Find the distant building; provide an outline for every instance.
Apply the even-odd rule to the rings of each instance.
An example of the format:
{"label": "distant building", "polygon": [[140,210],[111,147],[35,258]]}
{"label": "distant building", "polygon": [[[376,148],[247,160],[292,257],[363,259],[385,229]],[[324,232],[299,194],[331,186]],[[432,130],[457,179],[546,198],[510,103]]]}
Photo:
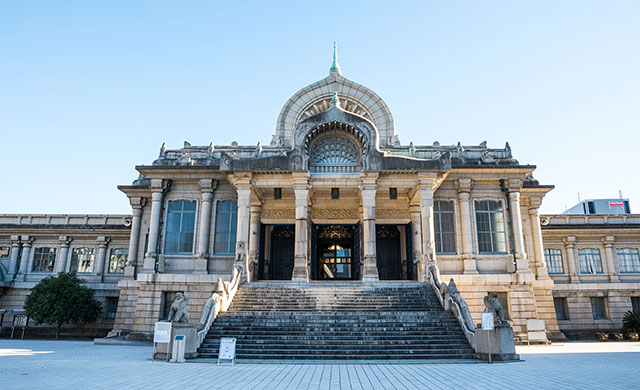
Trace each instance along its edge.
{"label": "distant building", "polygon": [[565,211],[564,214],[603,214],[601,215],[610,214],[631,214],[630,207],[628,199],[588,199],[581,202]]}

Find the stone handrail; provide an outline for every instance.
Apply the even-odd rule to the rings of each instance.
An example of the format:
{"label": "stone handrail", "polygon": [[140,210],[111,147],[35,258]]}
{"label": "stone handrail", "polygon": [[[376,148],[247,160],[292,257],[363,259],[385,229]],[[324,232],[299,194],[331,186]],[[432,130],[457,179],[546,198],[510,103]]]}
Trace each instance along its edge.
{"label": "stone handrail", "polygon": [[439,270],[435,263],[429,263],[427,267],[429,281],[437,296],[444,310],[453,312],[453,313],[460,324],[467,339],[475,351],[476,346],[475,341],[475,330],[476,328],[465,300],[463,299],[454,282],[452,277],[448,285],[440,281]]}
{"label": "stone handrail", "polygon": [[217,291],[206,301],[199,321],[197,325],[197,349],[201,346],[213,322],[217,317],[219,313],[227,311],[235,295],[240,284],[243,271],[243,266],[235,264],[233,274],[231,282],[224,282],[219,277],[217,285]]}

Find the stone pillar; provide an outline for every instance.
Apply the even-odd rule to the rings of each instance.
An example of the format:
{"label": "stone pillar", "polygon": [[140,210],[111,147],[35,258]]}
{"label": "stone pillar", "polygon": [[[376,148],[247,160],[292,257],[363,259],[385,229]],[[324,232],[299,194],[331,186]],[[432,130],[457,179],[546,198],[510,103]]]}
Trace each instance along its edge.
{"label": "stone pillar", "polygon": [[362,198],[362,206],[363,234],[362,234],[364,253],[364,268],[362,274],[362,280],[366,282],[375,281],[379,280],[376,255],[376,236],[375,213],[375,199],[377,187],[377,174],[365,174],[362,178],[361,192]]}
{"label": "stone pillar", "polygon": [[235,176],[232,178],[237,192],[237,222],[235,260],[236,263],[241,265],[245,270],[245,275],[247,275],[248,261],[248,249],[249,227],[251,192],[251,173]]}
{"label": "stone pillar", "polygon": [[249,259],[248,278],[249,281],[255,281],[257,276],[255,273],[257,271],[258,255],[260,235],[260,228],[261,206],[259,202],[251,205],[250,210],[249,235],[249,240],[248,261]]}
{"label": "stone pillar", "polygon": [[530,272],[527,259],[524,242],[524,235],[522,225],[522,219],[520,205],[520,189],[522,186],[522,181],[519,179],[511,179],[509,182],[509,197],[513,235],[517,273],[525,273]]}
{"label": "stone pillar", "polygon": [[102,236],[97,237],[98,248],[95,267],[94,271],[97,275],[101,277],[105,272],[105,266],[107,254],[107,248],[108,244],[111,240],[109,238]]}
{"label": "stone pillar", "polygon": [[132,207],[132,218],[130,238],[127,259],[124,271],[124,275],[128,277],[134,277],[137,260],[139,244],[141,224],[141,220],[143,212],[143,208],[146,203],[146,198],[135,197],[137,198],[130,198],[130,203]]}
{"label": "stone pillar", "polygon": [[28,267],[30,258],[32,244],[34,240],[31,236],[21,236],[22,246],[22,255],[20,261],[19,270],[18,274],[22,275],[26,275],[28,271]]}
{"label": "stone pillar", "polygon": [[197,257],[195,261],[194,273],[199,274],[206,274],[209,255],[210,232],[210,228],[212,205],[214,195],[213,192],[217,185],[217,181],[210,179],[204,179],[200,181],[201,199],[198,234]]}
{"label": "stone pillar", "polygon": [[55,267],[55,273],[66,272],[67,261],[69,252],[70,245],[72,238],[65,236],[59,236],[60,246],[60,252],[59,252]]}
{"label": "stone pillar", "polygon": [[154,273],[155,271],[156,257],[160,254],[155,251],[157,251],[160,229],[160,220],[162,208],[163,196],[163,179],[152,179],[150,182],[152,193],[152,198],[150,222],[148,245],[148,251],[145,256],[144,265],[144,272]]}
{"label": "stone pillar", "polygon": [[407,232],[407,234],[412,234],[412,238],[413,248],[407,248],[407,250],[413,250],[413,261],[416,265],[416,281],[422,281],[425,277],[424,272],[422,247],[421,210],[419,204],[410,204],[410,215],[412,228],[412,232]]}
{"label": "stone pillar", "polygon": [[459,218],[461,230],[462,253],[463,263],[463,274],[478,274],[476,260],[473,253],[473,240],[472,217],[470,199],[470,194],[472,187],[472,179],[458,179],[458,186]]}
{"label": "stone pillar", "polygon": [[608,276],[610,282],[620,282],[614,258],[613,247],[614,242],[615,243],[615,236],[606,236],[602,241],[604,246],[605,256]]}
{"label": "stone pillar", "polygon": [[531,205],[529,209],[529,213],[530,219],[532,236],[533,256],[535,260],[534,264],[536,271],[536,279],[543,280],[549,279],[548,271],[544,257],[544,249],[541,229],[539,208],[541,204],[541,198],[535,198],[531,200]]}
{"label": "stone pillar", "polygon": [[18,259],[19,257],[21,244],[20,243],[20,236],[11,236],[10,238],[12,242],[11,249],[9,265],[8,273],[7,278],[10,281],[14,279],[18,271],[16,269],[18,266]]}
{"label": "stone pillar", "polygon": [[308,281],[308,253],[307,249],[309,233],[308,230],[308,208],[309,186],[308,181],[309,177],[309,173],[293,173],[295,201],[295,213],[296,217],[295,226],[295,246],[294,265],[292,277],[292,281]]}
{"label": "stone pillar", "polygon": [[434,189],[436,177],[435,173],[423,173],[419,175],[418,193],[420,198],[420,214],[422,238],[422,248],[423,260],[421,265],[423,269],[423,278],[418,281],[427,281],[426,269],[428,263],[433,263],[437,264],[436,256],[435,235],[435,230],[433,208],[433,203]]}
{"label": "stone pillar", "polygon": [[567,265],[570,282],[579,282],[579,278],[576,269],[576,262],[575,249],[576,237],[568,237],[563,240],[564,242],[566,252],[567,256]]}

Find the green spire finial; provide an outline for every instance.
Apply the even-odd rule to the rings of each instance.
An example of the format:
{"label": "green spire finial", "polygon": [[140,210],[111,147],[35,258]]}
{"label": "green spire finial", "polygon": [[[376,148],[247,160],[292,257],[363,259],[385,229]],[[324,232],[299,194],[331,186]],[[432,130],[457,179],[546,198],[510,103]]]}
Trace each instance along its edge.
{"label": "green spire finial", "polygon": [[339,99],[337,93],[337,91],[334,91],[331,103],[332,105],[336,105],[339,104]]}
{"label": "green spire finial", "polygon": [[331,73],[336,72],[341,75],[341,71],[340,67],[338,63],[337,46],[337,44],[335,40],[334,42],[334,49],[332,67],[331,65],[330,71]]}

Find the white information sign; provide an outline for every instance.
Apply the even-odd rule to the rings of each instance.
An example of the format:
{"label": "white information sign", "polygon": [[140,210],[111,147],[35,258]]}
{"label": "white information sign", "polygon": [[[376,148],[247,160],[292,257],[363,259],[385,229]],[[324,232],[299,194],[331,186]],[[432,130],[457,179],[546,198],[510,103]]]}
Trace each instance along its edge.
{"label": "white information sign", "polygon": [[493,330],[494,326],[493,313],[487,312],[483,312],[482,315],[482,329],[485,330]]}
{"label": "white information sign", "polygon": [[221,360],[231,360],[233,365],[235,363],[236,347],[236,338],[220,338],[220,347],[218,357],[218,365]]}
{"label": "white information sign", "polygon": [[153,343],[170,343],[171,339],[171,322],[155,322],[154,338]]}

